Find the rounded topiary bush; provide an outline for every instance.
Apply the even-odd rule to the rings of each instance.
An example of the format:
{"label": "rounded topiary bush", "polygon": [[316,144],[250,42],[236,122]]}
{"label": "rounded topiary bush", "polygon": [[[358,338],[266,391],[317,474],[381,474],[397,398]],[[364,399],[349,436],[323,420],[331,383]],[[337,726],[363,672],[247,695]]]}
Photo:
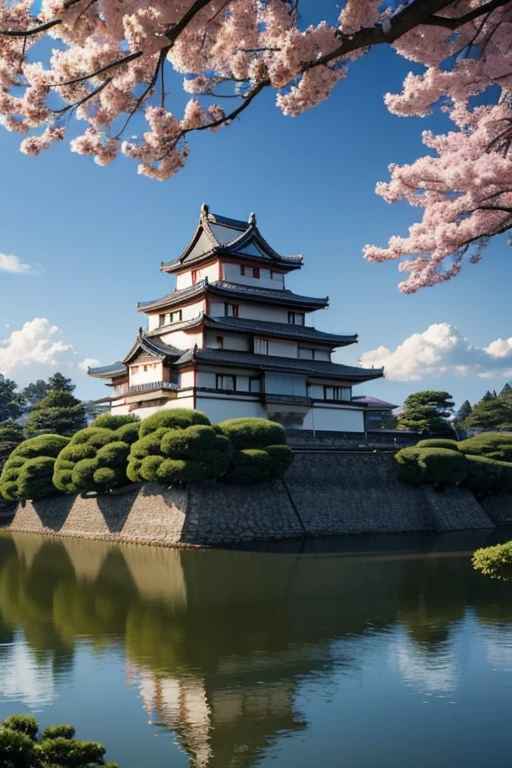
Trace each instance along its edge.
{"label": "rounded topiary bush", "polygon": [[[168,428],[161,426],[137,440],[131,447],[127,472],[130,479],[135,482],[158,482],[167,485],[181,485],[219,477],[226,472],[229,466],[232,450],[230,441],[224,436],[217,433],[212,426],[204,424],[196,424],[183,428]],[[174,424],[183,422],[180,417]]]}
{"label": "rounded topiary bush", "polygon": [[483,574],[495,579],[507,581],[512,580],[512,541],[504,544],[478,549],[474,554],[472,559],[473,567]]}
{"label": "rounded topiary bush", "polygon": [[189,409],[167,409],[158,411],[152,415],[142,420],[140,424],[139,435],[141,438],[154,432],[161,428],[174,429],[184,429],[196,425],[202,425],[211,426],[211,423],[207,416],[202,412]]}
{"label": "rounded topiary bush", "polygon": [[476,455],[507,462],[512,462],[512,433],[494,433],[490,432],[480,434],[462,441],[458,445],[461,452],[468,454]]}
{"label": "rounded topiary bush", "polygon": [[466,458],[468,466],[468,471],[463,481],[463,485],[475,491],[489,491],[498,489],[500,487],[502,475],[502,463],[485,457],[468,454]]}
{"label": "rounded topiary bush", "polygon": [[230,440],[233,446],[233,453],[229,470],[223,477],[224,481],[237,484],[269,481],[281,478],[293,461],[293,453],[286,443],[286,433],[281,425],[264,419],[252,418],[238,418],[220,422],[215,429]]}
{"label": "rounded topiary bush", "polygon": [[112,430],[118,430],[119,428],[129,424],[135,424],[138,430],[141,422],[137,416],[128,414],[122,415],[115,415],[108,413],[104,413],[97,417],[91,422],[90,426],[96,428],[100,427]]}
{"label": "rounded topiary bush", "polygon": [[[137,437],[138,423],[133,421],[121,425],[116,429],[92,426],[78,432],[72,437],[68,445],[61,451],[55,464],[53,482],[56,488],[67,493],[81,493],[95,491],[100,493],[107,492],[126,484],[127,480],[126,472],[131,443]],[[104,423],[119,423],[116,421],[125,417],[109,417],[117,419],[113,422],[104,418]],[[110,415],[104,414],[99,419]]]}
{"label": "rounded topiary bush", "polygon": [[459,445],[457,441],[448,439],[436,438],[420,440],[415,447],[420,448],[441,448],[455,450],[459,450]]}
{"label": "rounded topiary bush", "polygon": [[23,442],[14,450],[5,464],[0,479],[0,494],[8,501],[24,500],[29,499],[36,500],[58,493],[52,481],[56,458],[59,454],[69,443],[69,438],[57,435],[51,434],[38,436]]}
{"label": "rounded topiary bush", "polygon": [[422,483],[436,485],[454,485],[463,481],[469,470],[468,462],[465,456],[459,452],[443,448],[414,448],[404,448],[396,454],[395,458],[398,464],[398,475],[401,480],[417,484]]}

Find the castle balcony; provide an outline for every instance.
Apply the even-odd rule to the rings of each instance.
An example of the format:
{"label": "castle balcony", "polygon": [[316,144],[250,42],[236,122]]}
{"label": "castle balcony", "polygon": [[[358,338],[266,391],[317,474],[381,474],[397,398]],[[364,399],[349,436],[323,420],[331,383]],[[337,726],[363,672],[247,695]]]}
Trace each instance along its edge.
{"label": "castle balcony", "polygon": [[129,387],[124,396],[124,400],[126,404],[135,404],[146,401],[155,400],[167,400],[176,398],[179,387],[177,383],[166,381],[159,381],[155,382],[143,383]]}
{"label": "castle balcony", "polygon": [[313,406],[313,399],[309,397],[289,394],[283,394],[263,393],[262,398],[263,402],[267,404],[287,404],[309,406]]}

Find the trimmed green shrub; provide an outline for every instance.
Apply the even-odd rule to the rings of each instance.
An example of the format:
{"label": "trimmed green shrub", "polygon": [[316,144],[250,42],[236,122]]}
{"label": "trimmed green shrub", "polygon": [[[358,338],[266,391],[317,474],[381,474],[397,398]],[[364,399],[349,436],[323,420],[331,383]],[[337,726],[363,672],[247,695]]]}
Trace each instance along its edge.
{"label": "trimmed green shrub", "polygon": [[482,456],[489,458],[508,462],[512,462],[512,433],[497,433],[487,432],[467,439],[459,443],[459,450],[463,453]]}
{"label": "trimmed green shrub", "polygon": [[102,745],[94,742],[79,741],[74,739],[75,729],[70,725],[58,725],[47,728],[38,740],[39,725],[33,717],[25,715],[12,715],[0,723],[0,765],[9,768],[57,768],[119,768],[115,763],[104,761],[105,750]]}
{"label": "trimmed green shrub", "polygon": [[53,472],[56,458],[62,449],[68,445],[69,438],[57,435],[41,435],[23,442],[15,449],[5,464],[0,479],[0,494],[8,501],[24,500],[29,499],[36,500],[58,493],[52,482]]}
{"label": "trimmed green shrub", "polygon": [[437,485],[453,485],[463,481],[469,470],[468,462],[465,456],[456,451],[442,448],[414,448],[403,449],[397,453],[395,457],[399,467],[398,474],[400,479],[413,483],[423,483]]}
{"label": "trimmed green shrub", "polygon": [[217,434],[213,427],[203,424],[196,424],[182,429],[159,427],[153,432],[144,436],[131,446],[127,474],[133,482],[158,482],[168,485],[179,485],[217,478],[227,471],[232,453],[231,443],[225,436]]}
{"label": "trimmed green shrub", "polygon": [[225,482],[238,484],[269,481],[281,478],[293,461],[293,453],[286,443],[286,433],[281,425],[264,419],[252,418],[237,418],[222,422],[216,426],[216,430],[230,440],[234,448],[230,466],[228,471],[222,478]]}
{"label": "trimmed green shrub", "polygon": [[135,424],[138,430],[141,422],[137,416],[128,414],[122,415],[115,415],[108,413],[104,413],[97,417],[91,422],[90,426],[97,428],[99,427],[111,430],[117,430],[120,428],[129,424]]}
{"label": "trimmed green shrub", "polygon": [[253,418],[236,418],[220,422],[217,426],[217,430],[230,439],[234,448],[242,449],[255,448],[264,448],[269,445],[287,444],[286,433],[283,427],[279,424],[265,419]]}
{"label": "trimmed green shrub", "polygon": [[166,409],[158,411],[152,415],[142,420],[140,424],[139,435],[141,438],[154,432],[161,428],[174,429],[184,429],[196,425],[202,425],[211,426],[211,422],[203,412],[187,409]]}
{"label": "trimmed green shrub", "polygon": [[18,714],[10,715],[2,721],[2,726],[9,729],[22,733],[30,737],[32,740],[36,738],[39,728],[37,720],[32,715]]}
{"label": "trimmed green shrub", "polygon": [[459,450],[459,445],[457,441],[448,439],[436,438],[420,440],[415,447],[420,448],[441,448],[455,450]]}
{"label": "trimmed green shrub", "polygon": [[[116,430],[104,427],[89,427],[76,433],[66,447],[60,453],[55,464],[53,482],[56,488],[67,493],[81,493],[94,491],[104,493],[126,484],[128,456],[130,451],[130,442],[138,429],[138,423],[132,421],[122,424]],[[115,417],[116,420],[124,417]]]}
{"label": "trimmed green shrub", "polygon": [[75,729],[72,725],[66,724],[62,724],[60,725],[50,726],[45,729],[42,734],[42,740],[47,740],[57,738],[73,739],[75,735]]}
{"label": "trimmed green shrub", "polygon": [[503,463],[484,457],[469,454],[465,457],[468,464],[468,472],[462,483],[464,486],[476,491],[487,491],[494,490],[500,487],[502,474],[501,466]]}
{"label": "trimmed green shrub", "polygon": [[498,483],[496,486],[495,490],[507,492],[512,494],[512,464],[507,462],[499,462],[494,462],[500,466],[500,475]]}
{"label": "trimmed green shrub", "polygon": [[473,567],[478,571],[494,579],[508,581],[512,580],[512,541],[504,544],[479,549],[473,554],[472,561]]}

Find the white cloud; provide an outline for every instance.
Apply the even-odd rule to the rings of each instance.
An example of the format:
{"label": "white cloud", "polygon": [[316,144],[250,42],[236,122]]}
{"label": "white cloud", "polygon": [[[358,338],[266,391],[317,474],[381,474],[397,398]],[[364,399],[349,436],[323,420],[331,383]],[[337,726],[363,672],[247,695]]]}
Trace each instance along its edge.
{"label": "white cloud", "polygon": [[25,275],[32,275],[37,274],[37,270],[29,264],[24,262],[18,256],[0,253],[0,271],[2,271],[14,274]]}
{"label": "white cloud", "polygon": [[21,329],[12,331],[8,337],[0,341],[0,371],[6,375],[10,374],[14,369],[35,364],[50,365],[69,365],[75,363],[74,358],[76,352],[72,344],[64,342],[62,338],[62,332],[57,326],[53,325],[45,318],[36,318],[23,324]]}
{"label": "white cloud", "polygon": [[457,327],[446,322],[432,324],[422,333],[415,333],[408,337],[393,350],[382,346],[364,353],[360,358],[360,364],[364,367],[380,367],[384,365],[386,377],[391,380],[402,381],[418,381],[425,378],[443,375],[457,375],[461,376],[476,375],[482,378],[488,378],[497,374],[507,377],[512,376],[512,338],[494,340],[486,347],[473,346],[460,332]]}
{"label": "white cloud", "polygon": [[85,359],[78,363],[78,368],[87,373],[88,368],[91,367],[95,367],[100,365],[100,361],[94,358],[85,358]]}

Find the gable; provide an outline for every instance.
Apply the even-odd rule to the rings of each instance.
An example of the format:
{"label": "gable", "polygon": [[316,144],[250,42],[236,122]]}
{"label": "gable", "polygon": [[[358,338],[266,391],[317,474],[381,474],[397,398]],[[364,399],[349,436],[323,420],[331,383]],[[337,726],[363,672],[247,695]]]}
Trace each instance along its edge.
{"label": "gable", "polygon": [[254,241],[251,241],[244,246],[243,248],[237,249],[237,253],[256,256],[256,257],[270,259],[269,254],[257,246]]}

